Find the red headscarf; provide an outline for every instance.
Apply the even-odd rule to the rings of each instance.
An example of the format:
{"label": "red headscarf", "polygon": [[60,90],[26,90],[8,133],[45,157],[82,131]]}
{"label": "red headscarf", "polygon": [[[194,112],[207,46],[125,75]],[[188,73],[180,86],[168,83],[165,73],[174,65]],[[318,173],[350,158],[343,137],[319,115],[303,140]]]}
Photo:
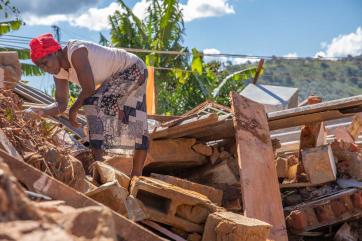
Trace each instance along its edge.
{"label": "red headscarf", "polygon": [[33,62],[42,58],[48,55],[56,52],[60,50],[61,48],[60,44],[55,40],[52,34],[48,33],[49,34],[44,34],[32,39],[29,44],[30,48],[30,55]]}

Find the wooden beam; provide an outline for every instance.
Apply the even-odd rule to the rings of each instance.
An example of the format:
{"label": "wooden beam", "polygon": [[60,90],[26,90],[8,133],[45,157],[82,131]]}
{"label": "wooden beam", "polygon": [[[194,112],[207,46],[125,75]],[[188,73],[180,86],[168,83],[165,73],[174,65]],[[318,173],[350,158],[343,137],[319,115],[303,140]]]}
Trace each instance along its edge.
{"label": "wooden beam", "polygon": [[260,104],[241,96],[235,92],[230,93],[232,107],[233,119],[238,156],[238,160],[240,175],[240,180],[242,193],[244,213],[247,217],[255,218],[267,222],[273,226],[271,230],[269,238],[278,241],[284,241],[288,240],[280,193],[278,180],[274,161],[272,145],[265,111],[263,105]]}
{"label": "wooden beam", "polygon": [[362,111],[362,94],[357,96],[324,102],[318,104],[303,106],[285,110],[281,111],[274,112],[268,113],[268,117],[270,130],[285,128],[307,124],[315,122],[319,122],[341,118],[351,116],[354,114]]}
{"label": "wooden beam", "polygon": [[216,122],[218,121],[218,116],[215,114],[211,114],[209,115],[203,116],[199,118],[197,117],[183,121],[181,124],[170,128],[164,128],[151,134],[151,139],[172,138],[177,138],[185,136],[188,136],[188,134],[194,132],[194,131]]}
{"label": "wooden beam", "polygon": [[[64,200],[66,204],[75,208],[79,208],[91,206],[101,206],[105,208],[108,208],[81,193],[77,191],[26,163],[21,160],[10,155],[4,150],[0,149],[0,156],[10,168],[16,178],[30,189],[50,197],[56,200]],[[165,240],[151,232],[113,211],[112,214],[114,221],[117,234],[121,240],[145,240],[149,241],[158,240]]]}
{"label": "wooden beam", "polygon": [[152,168],[183,167],[199,166],[207,162],[206,157],[196,152],[191,147],[196,143],[196,139],[192,138],[179,138],[177,139],[154,140],[150,142],[150,147],[148,151],[146,161],[145,159],[144,167]]}

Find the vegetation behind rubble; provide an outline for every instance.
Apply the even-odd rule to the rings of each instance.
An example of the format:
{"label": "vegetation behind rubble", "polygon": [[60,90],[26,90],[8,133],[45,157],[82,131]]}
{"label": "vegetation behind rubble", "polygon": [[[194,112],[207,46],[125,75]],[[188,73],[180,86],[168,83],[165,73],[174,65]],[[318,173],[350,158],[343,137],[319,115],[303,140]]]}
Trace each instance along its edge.
{"label": "vegetation behind rubble", "polygon": [[[362,95],[362,56],[352,57],[350,56],[337,61],[332,61],[313,59],[309,58],[305,59],[287,60],[286,59],[274,58],[265,62],[265,74],[260,78],[259,83],[294,87],[299,88],[299,98],[302,100],[311,95],[316,95],[320,96],[325,100],[330,100],[358,95]],[[227,67],[231,72],[243,66],[233,66]]]}

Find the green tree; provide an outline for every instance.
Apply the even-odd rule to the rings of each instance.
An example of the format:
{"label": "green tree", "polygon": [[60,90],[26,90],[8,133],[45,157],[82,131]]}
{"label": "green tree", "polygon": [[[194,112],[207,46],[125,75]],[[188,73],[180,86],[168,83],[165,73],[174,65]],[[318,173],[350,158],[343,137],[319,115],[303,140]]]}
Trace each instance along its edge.
{"label": "green tree", "polygon": [[[182,11],[179,7],[179,0],[147,0],[148,6],[147,13],[144,19],[139,19],[126,4],[121,0],[117,0],[123,11],[117,11],[109,17],[111,28],[111,40],[109,41],[101,34],[100,43],[106,45],[111,45],[122,48],[132,48],[154,50],[176,51],[182,53],[177,55],[149,53],[139,53],[138,55],[144,60],[147,65],[156,67],[155,75],[157,95],[157,111],[161,114],[181,114],[199,104],[207,99],[215,100],[223,104],[229,104],[229,91],[233,88],[241,89],[244,84],[243,80],[255,73],[255,69],[237,73],[232,75],[226,70],[222,68],[221,64],[216,62],[208,63],[204,63],[202,54],[195,49],[190,52],[187,48],[182,45],[183,39],[185,32]],[[228,76],[230,77],[224,81],[221,81]]]}
{"label": "green tree", "polygon": [[[0,21],[0,36],[9,33],[9,32],[18,30],[23,24],[23,23],[19,16],[20,12],[15,6],[12,6],[9,0],[0,0],[0,12],[4,14],[3,16],[6,21]],[[44,74],[39,68],[32,64],[22,62],[21,65],[23,75],[30,76],[38,76]],[[0,51],[14,51],[18,52],[19,59],[24,60],[30,59],[29,49],[20,49],[14,48],[0,47]]]}

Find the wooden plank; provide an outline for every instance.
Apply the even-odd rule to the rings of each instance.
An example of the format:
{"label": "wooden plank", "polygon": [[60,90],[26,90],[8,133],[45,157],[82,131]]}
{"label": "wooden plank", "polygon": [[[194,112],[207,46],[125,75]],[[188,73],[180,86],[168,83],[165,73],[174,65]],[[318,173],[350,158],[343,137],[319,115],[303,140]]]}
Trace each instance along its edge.
{"label": "wooden plank", "polygon": [[180,116],[173,116],[157,115],[147,115],[147,118],[150,119],[155,120],[160,122],[164,122],[169,121],[180,118]]}
{"label": "wooden plank", "polygon": [[272,130],[307,124],[346,117],[350,116],[354,114],[362,111],[362,95],[330,101],[329,101],[316,104],[298,107],[281,111],[274,112],[268,113],[268,118],[271,131]]}
{"label": "wooden plank", "polygon": [[[312,105],[299,107],[286,110],[268,113],[269,130],[274,130],[299,126],[312,123],[350,117],[355,113],[362,110],[362,95],[353,97],[331,101],[321,103]],[[234,135],[233,120],[221,117],[216,121],[205,122],[200,119],[195,123],[189,122],[184,126],[182,122],[181,125],[165,129],[158,130],[150,136],[154,139],[164,138],[167,137],[171,138],[186,137],[194,137],[204,141],[216,140],[226,138],[232,138]],[[194,124],[194,128],[190,128]]]}
{"label": "wooden plank", "polygon": [[182,188],[200,193],[204,195],[210,199],[213,202],[220,206],[222,205],[222,198],[223,194],[222,190],[217,189],[210,186],[204,185],[186,180],[187,179],[183,179],[172,176],[166,175],[162,175],[153,173],[152,172],[151,177],[158,179],[171,184]]}
{"label": "wooden plank", "polygon": [[12,144],[7,137],[5,133],[4,133],[2,129],[0,129],[0,149],[2,149],[6,151],[8,153],[15,158],[20,159],[22,159],[22,156],[20,155]]}
{"label": "wooden plank", "polygon": [[[105,208],[108,208],[77,191],[26,163],[21,160],[10,155],[0,148],[0,156],[8,165],[16,178],[30,189],[50,197],[56,200],[64,200],[67,205],[77,208],[92,206],[101,206]],[[146,229],[120,215],[113,211],[112,212],[117,234],[121,240],[145,240],[149,241],[158,240],[164,240]]]}
{"label": "wooden plank", "polygon": [[240,178],[242,194],[244,212],[247,217],[255,218],[267,222],[273,226],[271,230],[269,238],[274,240],[281,241],[288,240],[280,193],[278,180],[274,161],[273,152],[266,114],[263,105],[260,104],[241,96],[235,92],[230,93],[231,99],[236,142],[237,143],[238,161],[240,172]]}
{"label": "wooden plank", "polygon": [[151,139],[172,138],[176,138],[183,137],[188,135],[188,133],[192,132],[210,124],[215,123],[218,121],[218,116],[215,114],[211,114],[209,115],[203,116],[199,118],[194,118],[185,121],[179,125],[174,127],[161,129],[151,134]]}
{"label": "wooden plank", "polygon": [[187,241],[178,235],[172,232],[164,227],[160,225],[155,222],[148,220],[144,220],[140,222],[143,224],[149,226],[149,227],[154,229],[165,235],[173,240],[178,241]]}
{"label": "wooden plank", "polygon": [[171,167],[185,167],[198,166],[203,164],[207,162],[206,157],[196,152],[191,147],[196,143],[196,139],[192,138],[179,138],[177,139],[155,140],[151,141],[144,167],[154,168]]}

